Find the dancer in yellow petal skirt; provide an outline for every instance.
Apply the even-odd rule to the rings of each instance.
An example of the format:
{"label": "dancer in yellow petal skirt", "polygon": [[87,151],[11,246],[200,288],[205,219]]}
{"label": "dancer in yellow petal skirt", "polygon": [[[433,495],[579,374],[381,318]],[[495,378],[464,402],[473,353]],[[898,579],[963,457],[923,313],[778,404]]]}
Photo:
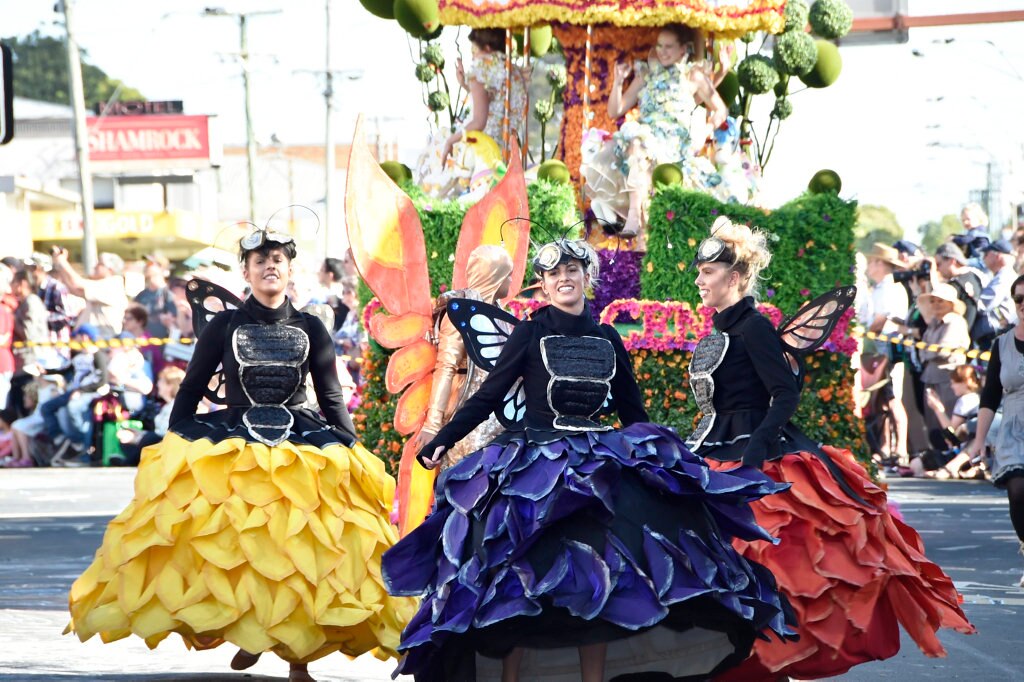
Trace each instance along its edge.
{"label": "dancer in yellow petal skirt", "polygon": [[[162,443],[144,450],[136,480],[134,501],[110,523],[92,565],[71,586],[69,627],[83,642],[98,633],[106,643],[135,633],[153,647],[174,632],[190,647],[205,650],[227,641],[240,648],[231,667],[246,668],[267,650],[291,662],[290,680],[310,680],[305,664],[335,651],[355,656],[372,651],[381,658],[395,656],[401,632],[416,606],[411,599],[388,597],[381,578],[380,557],[398,538],[388,520],[395,484],[380,460],[357,443],[342,397],[331,337],[318,317],[295,309],[285,295],[296,250],[291,237],[258,229],[241,241],[242,272],[253,293],[244,303],[217,286],[197,280],[188,284],[199,340],[170,417],[171,428]],[[195,414],[202,397],[218,398],[208,385],[218,376],[227,408],[207,414]],[[306,407],[306,375],[311,373],[319,407],[326,419]],[[228,309],[213,313],[206,302],[219,297]]]}

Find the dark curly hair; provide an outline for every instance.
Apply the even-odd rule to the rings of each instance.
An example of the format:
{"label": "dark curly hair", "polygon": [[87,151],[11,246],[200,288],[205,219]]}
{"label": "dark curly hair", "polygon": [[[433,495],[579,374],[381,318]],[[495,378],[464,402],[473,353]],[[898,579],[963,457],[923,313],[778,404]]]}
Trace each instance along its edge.
{"label": "dark curly hair", "polygon": [[472,29],[468,35],[469,41],[475,45],[491,52],[504,52],[506,43],[506,33],[504,29]]}
{"label": "dark curly hair", "polygon": [[675,36],[681,46],[689,44],[696,46],[698,34],[694,28],[682,24],[672,23],[660,27],[660,31],[664,32],[668,32]]}

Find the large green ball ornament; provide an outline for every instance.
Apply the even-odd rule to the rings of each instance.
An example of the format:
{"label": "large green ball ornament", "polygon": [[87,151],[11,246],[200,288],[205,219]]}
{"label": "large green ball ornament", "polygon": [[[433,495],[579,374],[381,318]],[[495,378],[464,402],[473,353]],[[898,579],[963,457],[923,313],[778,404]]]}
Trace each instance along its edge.
{"label": "large green ball ornament", "polygon": [[815,42],[818,56],[814,66],[808,73],[799,76],[800,80],[807,86],[815,88],[824,88],[834,83],[838,78],[842,70],[842,59],[838,47],[834,44],[826,40],[819,40]]}
{"label": "large green ball ornament", "polygon": [[652,182],[656,185],[674,185],[681,184],[683,180],[683,174],[678,165],[667,163],[658,165],[652,172]]}
{"label": "large green ball ornament", "polygon": [[439,44],[434,43],[426,46],[423,51],[423,59],[427,64],[435,66],[440,69],[444,69],[445,61],[443,51]]}
{"label": "large green ball ornament", "polygon": [[547,54],[551,48],[553,36],[551,25],[540,25],[529,28],[529,31],[531,56],[539,58]]}
{"label": "large green ball ornament", "polygon": [[416,78],[421,82],[427,83],[433,81],[437,74],[435,67],[428,63],[421,63],[416,66],[415,71]]}
{"label": "large green ball ornament", "polygon": [[392,20],[395,18],[394,9],[394,0],[359,0],[361,5],[370,13],[382,19]]}
{"label": "large green ball ornament", "polygon": [[781,75],[799,75],[809,72],[813,67],[817,58],[817,51],[814,38],[802,31],[793,31],[776,36],[773,51],[773,63]]}
{"label": "large green ball ornament", "polygon": [[778,97],[772,111],[771,116],[780,120],[784,120],[792,114],[793,110],[793,105],[787,97]]}
{"label": "large green ball ornament", "polygon": [[797,31],[803,31],[808,21],[809,8],[806,2],[802,0],[786,0],[784,11],[785,25],[784,32]]}
{"label": "large green ball ornament", "polygon": [[388,176],[394,182],[399,185],[412,180],[412,173],[410,168],[404,164],[396,161],[385,161],[380,164],[381,168]]}
{"label": "large green ball ornament", "polygon": [[537,174],[538,179],[543,179],[556,184],[568,184],[571,178],[569,170],[565,164],[561,161],[556,159],[550,159],[540,164]]}
{"label": "large green ball ornament", "polygon": [[844,0],[816,0],[810,8],[808,19],[814,34],[826,39],[836,39],[841,38],[848,34],[852,26],[854,16],[852,10]]}
{"label": "large green ball ornament", "polygon": [[740,85],[738,77],[734,71],[729,71],[724,77],[717,89],[719,95],[727,107],[731,107],[738,97]]}
{"label": "large green ball ornament", "polygon": [[770,59],[764,55],[754,54],[743,59],[737,68],[737,75],[741,86],[752,94],[763,94],[772,89],[779,80],[779,75]]}
{"label": "large green ball ornament", "polygon": [[428,94],[427,103],[429,110],[436,113],[442,111],[448,107],[450,103],[450,98],[448,94],[442,91],[435,91]]}
{"label": "large green ball ornament", "polygon": [[440,24],[439,11],[437,0],[394,0],[394,16],[399,25],[411,35],[418,38],[425,38],[436,30]]}
{"label": "large green ball ornament", "polygon": [[822,169],[815,173],[808,185],[808,190],[814,194],[819,194],[827,192],[833,192],[837,193],[841,191],[842,183],[840,176],[834,171],[830,169]]}

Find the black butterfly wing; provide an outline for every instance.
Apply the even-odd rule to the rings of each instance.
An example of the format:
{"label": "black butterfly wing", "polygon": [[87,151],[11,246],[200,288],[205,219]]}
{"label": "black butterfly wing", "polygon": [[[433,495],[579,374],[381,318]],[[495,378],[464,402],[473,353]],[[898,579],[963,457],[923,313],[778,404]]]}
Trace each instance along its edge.
{"label": "black butterfly wing", "polygon": [[800,308],[797,313],[782,322],[777,331],[794,373],[799,373],[799,358],[816,350],[827,341],[842,316],[855,301],[856,287],[849,286],[836,288],[817,297]]}
{"label": "black butterfly wing", "polygon": [[[186,297],[193,312],[193,332],[197,338],[209,322],[216,314],[225,310],[236,309],[242,305],[242,301],[225,288],[206,280],[193,279],[186,285]],[[204,397],[218,405],[226,405],[226,380],[222,365],[218,367],[204,393]]]}
{"label": "black butterfly wing", "polygon": [[517,318],[495,306],[475,300],[462,298],[452,298],[447,305],[448,316],[463,338],[469,357],[476,365],[489,372],[494,369],[495,363],[512,331],[519,322]]}
{"label": "black butterfly wing", "polygon": [[[519,320],[510,314],[492,305],[470,299],[454,298],[448,301],[447,309],[450,320],[462,337],[469,357],[472,362],[488,372],[492,370],[505,344]],[[521,428],[525,413],[525,391],[522,376],[509,389],[503,399],[501,408],[495,411],[496,418],[506,429],[517,430]]]}

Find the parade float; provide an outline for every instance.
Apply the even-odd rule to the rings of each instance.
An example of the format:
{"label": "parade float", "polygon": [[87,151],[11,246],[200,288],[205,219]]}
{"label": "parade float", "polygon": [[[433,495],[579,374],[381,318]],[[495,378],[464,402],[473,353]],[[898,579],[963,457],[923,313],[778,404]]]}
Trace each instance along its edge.
{"label": "parade float", "polygon": [[[347,207],[350,234],[372,246],[403,240],[404,257],[416,262],[420,315],[458,276],[457,255],[468,223],[482,219],[489,226],[474,238],[491,244],[509,240],[494,227],[507,218],[524,217],[554,233],[580,231],[597,246],[602,263],[602,282],[593,294],[593,311],[602,321],[617,324],[629,350],[651,419],[688,433],[698,416],[686,379],[690,355],[698,339],[711,331],[711,310],[700,307],[689,266],[695,248],[720,214],[770,232],[774,257],[761,290],[761,309],[777,322],[818,292],[853,283],[855,202],[841,199],[839,178],[829,170],[815,173],[804,194],[771,211],[758,204],[756,184],[770,158],[778,130],[794,109],[794,94],[834,84],[842,68],[834,40],[849,31],[853,15],[842,0],[718,2],[663,0],[658,2],[491,0],[359,0],[377,16],[396,19],[415,41],[419,61],[410,65],[410,87],[423,87],[424,103],[443,137],[465,116],[465,98],[443,74],[447,60],[437,36],[461,27],[506,29],[505,62],[508,74],[534,64],[533,87],[521,113],[534,122],[521,137],[522,149],[508,133],[512,102],[506,97],[505,124],[498,138],[468,134],[444,170],[458,180],[437,182],[440,175],[391,163],[378,164],[357,138],[349,171]],[[718,91],[730,110],[728,124],[714,134],[701,154],[722,178],[712,186],[685,186],[678,174],[657,172],[648,211],[645,249],[604,229],[594,218],[579,166],[589,132],[617,128],[605,111],[615,62],[646,58],[660,26],[678,22],[701,30],[709,72],[717,71]],[[409,309],[382,299],[373,286],[364,289],[364,320],[373,338],[362,369],[366,381],[355,420],[363,442],[382,456],[399,476],[400,498],[413,486],[428,484],[412,464],[409,443],[418,426],[413,415],[429,385],[430,349],[421,343],[417,358],[381,333],[383,319],[409,315]],[[825,347],[810,358],[797,420],[811,437],[863,453],[863,427],[853,407],[851,358],[858,346],[850,336],[849,313]],[[352,212],[368,195],[389,204],[388,215]],[[509,304],[522,317],[540,303],[519,297]],[[356,263],[363,275],[373,260],[367,252]],[[478,201],[489,206],[483,213],[473,207]],[[400,518],[406,527],[416,519]]]}

